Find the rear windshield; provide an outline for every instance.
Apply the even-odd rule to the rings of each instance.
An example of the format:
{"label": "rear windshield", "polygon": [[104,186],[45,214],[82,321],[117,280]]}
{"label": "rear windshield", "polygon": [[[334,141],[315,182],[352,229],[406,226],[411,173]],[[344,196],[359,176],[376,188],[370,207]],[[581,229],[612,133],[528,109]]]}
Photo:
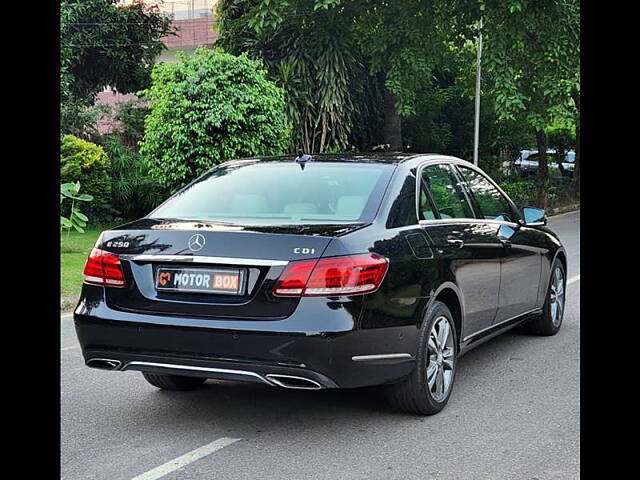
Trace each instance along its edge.
{"label": "rear windshield", "polygon": [[385,164],[308,162],[304,165],[292,162],[266,162],[235,164],[216,168],[179,192],[148,216],[152,218],[195,219],[247,224],[359,223],[373,220],[394,166]]}

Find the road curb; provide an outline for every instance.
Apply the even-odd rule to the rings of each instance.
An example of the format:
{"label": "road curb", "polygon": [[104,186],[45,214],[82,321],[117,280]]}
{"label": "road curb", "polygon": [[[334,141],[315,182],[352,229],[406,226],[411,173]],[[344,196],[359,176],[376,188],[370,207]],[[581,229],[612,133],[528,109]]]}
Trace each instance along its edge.
{"label": "road curb", "polygon": [[575,213],[576,213],[580,211],[580,205],[578,202],[577,204],[573,204],[561,207],[557,207],[557,208],[551,210],[551,215],[548,216],[550,217],[558,216],[566,214]]}
{"label": "road curb", "polygon": [[566,210],[558,212],[548,216],[549,219],[560,217],[566,215],[578,213],[580,213],[580,207],[576,209]]}

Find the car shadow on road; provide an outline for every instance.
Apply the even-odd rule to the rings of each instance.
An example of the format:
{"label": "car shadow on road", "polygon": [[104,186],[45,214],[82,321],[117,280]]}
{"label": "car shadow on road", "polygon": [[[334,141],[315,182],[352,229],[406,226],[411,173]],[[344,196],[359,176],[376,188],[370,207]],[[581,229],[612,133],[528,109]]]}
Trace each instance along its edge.
{"label": "car shadow on road", "polygon": [[[254,431],[304,424],[305,428],[326,428],[329,424],[338,425],[344,422],[355,423],[369,419],[374,415],[382,419],[397,421],[404,418],[410,420],[422,417],[393,410],[386,400],[381,387],[371,387],[351,389],[332,389],[313,391],[296,390],[272,387],[264,385],[210,380],[199,389],[187,392],[174,392],[149,390],[149,400],[160,407],[159,415],[179,415],[181,423],[197,425],[209,421],[228,428],[235,432],[244,428]],[[494,375],[497,368],[511,361],[521,359],[517,353],[528,343],[537,339],[517,333],[506,333],[475,349],[460,359],[452,404],[465,396],[467,390],[490,387],[478,387],[478,379],[485,375]]]}

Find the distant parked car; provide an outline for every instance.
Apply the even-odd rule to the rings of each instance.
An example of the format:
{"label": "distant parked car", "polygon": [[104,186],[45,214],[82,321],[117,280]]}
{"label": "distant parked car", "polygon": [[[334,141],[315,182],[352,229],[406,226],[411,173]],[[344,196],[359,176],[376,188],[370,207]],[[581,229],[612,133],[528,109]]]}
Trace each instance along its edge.
{"label": "distant parked car", "polygon": [[[514,162],[514,167],[519,174],[523,176],[527,176],[536,175],[538,170],[538,162],[539,154],[537,150],[521,150],[519,155]],[[575,165],[575,150],[571,150],[566,153],[562,166],[564,170],[564,175],[572,178]],[[556,149],[548,149],[547,154],[548,164],[550,168],[560,170],[556,160]]]}

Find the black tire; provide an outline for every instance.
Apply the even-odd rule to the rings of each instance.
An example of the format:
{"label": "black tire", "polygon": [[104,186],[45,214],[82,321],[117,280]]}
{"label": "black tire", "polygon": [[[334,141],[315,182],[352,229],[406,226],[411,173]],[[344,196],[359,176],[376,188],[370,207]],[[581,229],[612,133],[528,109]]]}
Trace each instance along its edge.
{"label": "black tire", "polygon": [[[561,328],[566,308],[566,295],[563,294],[566,292],[566,274],[562,262],[557,259],[553,263],[542,314],[535,318],[527,322],[522,325],[522,330],[527,333],[535,335],[546,336],[551,336],[556,334]],[[552,305],[553,291],[552,286],[554,283],[556,270],[560,270],[562,277],[562,282],[563,290],[560,318],[554,322],[554,316],[552,312]]]}
{"label": "black tire", "polygon": [[186,391],[194,389],[202,385],[207,379],[203,377],[193,377],[152,373],[142,372],[145,379],[152,385],[158,388],[166,390]]}
{"label": "black tire", "polygon": [[[427,313],[421,331],[416,362],[413,372],[400,382],[383,386],[389,403],[394,407],[406,412],[424,415],[434,415],[443,409],[447,403],[452,391],[457,364],[458,340],[454,322],[450,311],[446,305],[436,300]],[[427,369],[429,360],[428,349],[429,337],[435,322],[443,316],[448,320],[453,341],[452,354],[452,376],[444,398],[436,400],[432,394],[427,381]]]}

